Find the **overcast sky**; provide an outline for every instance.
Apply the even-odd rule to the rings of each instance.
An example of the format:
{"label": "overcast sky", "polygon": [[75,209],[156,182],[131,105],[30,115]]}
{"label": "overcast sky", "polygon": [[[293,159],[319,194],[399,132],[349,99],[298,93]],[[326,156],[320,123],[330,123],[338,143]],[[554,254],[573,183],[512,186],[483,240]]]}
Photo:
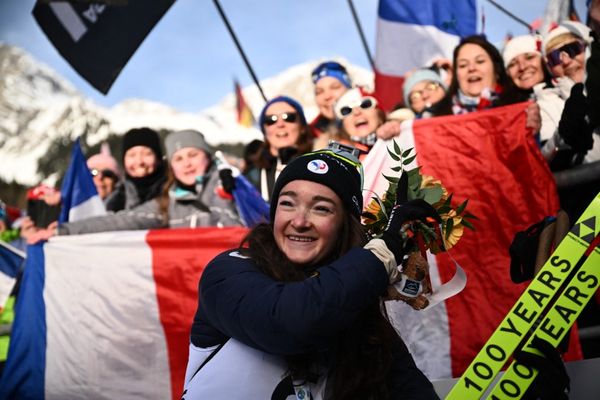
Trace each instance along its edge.
{"label": "overcast sky", "polygon": [[[0,40],[24,49],[72,82],[76,88],[101,105],[111,106],[126,98],[144,98],[170,105],[182,111],[196,112],[217,103],[232,90],[235,76],[243,86],[253,84],[252,79],[220,17],[213,2],[209,0],[177,0],[134,55],[105,97],[77,75],[52,46],[35,22],[31,14],[35,0],[0,0]],[[369,64],[352,18],[347,0],[220,0],[221,5],[229,19],[259,79],[268,78],[296,64],[339,56],[368,69]],[[517,35],[528,33],[526,29],[499,11],[487,0],[479,0],[479,13],[483,9],[485,16],[485,33],[492,42],[500,43],[508,31]],[[353,0],[371,50],[375,49],[377,0]],[[528,22],[542,16],[546,6],[546,0],[498,0],[504,7]],[[586,0],[575,0],[576,6],[582,18]]]}

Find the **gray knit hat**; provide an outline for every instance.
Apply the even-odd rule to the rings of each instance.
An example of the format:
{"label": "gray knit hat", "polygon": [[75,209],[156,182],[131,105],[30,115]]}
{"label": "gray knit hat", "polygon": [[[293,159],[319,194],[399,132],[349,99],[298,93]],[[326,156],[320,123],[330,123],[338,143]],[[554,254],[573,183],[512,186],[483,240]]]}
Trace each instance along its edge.
{"label": "gray knit hat", "polygon": [[447,89],[445,83],[440,75],[434,71],[430,69],[419,69],[411,74],[405,81],[403,85],[403,96],[406,107],[410,105],[409,95],[412,89],[416,84],[422,81],[431,81],[440,84],[444,91]]}
{"label": "gray knit hat", "polygon": [[168,160],[170,160],[174,153],[182,148],[191,147],[198,148],[204,151],[208,156],[212,156],[213,152],[212,148],[206,141],[202,133],[194,130],[183,130],[181,131],[173,132],[166,137],[165,144]]}

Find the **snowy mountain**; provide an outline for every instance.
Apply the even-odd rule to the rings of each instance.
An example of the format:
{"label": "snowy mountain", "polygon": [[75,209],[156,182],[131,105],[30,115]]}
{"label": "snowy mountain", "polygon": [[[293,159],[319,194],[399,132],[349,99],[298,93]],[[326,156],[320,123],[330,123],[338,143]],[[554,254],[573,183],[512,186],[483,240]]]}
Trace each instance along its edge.
{"label": "snowy mountain", "polygon": [[[102,107],[82,95],[68,82],[48,67],[37,61],[20,49],[0,43],[0,161],[0,179],[16,182],[25,185],[34,185],[43,180],[53,183],[58,177],[50,171],[40,172],[38,166],[40,159],[58,154],[57,147],[70,148],[71,141],[80,136],[87,146],[94,146],[113,134],[121,135],[131,128],[143,126],[168,131],[191,128],[201,131],[209,143],[215,145],[226,143],[247,143],[253,139],[263,137],[259,129],[242,127],[236,123],[235,94],[229,94],[218,104],[198,113],[181,112],[167,105],[140,99],[129,99],[109,108]],[[268,97],[284,94],[299,100],[304,107],[309,121],[317,114],[309,72],[322,60],[317,60],[289,68],[276,76],[261,81],[262,89]],[[243,88],[244,96],[256,117],[264,104],[256,85]],[[338,59],[347,66],[355,82],[362,85],[372,86],[373,75],[369,70],[349,65],[344,59]],[[66,159],[53,162],[66,164]]]}

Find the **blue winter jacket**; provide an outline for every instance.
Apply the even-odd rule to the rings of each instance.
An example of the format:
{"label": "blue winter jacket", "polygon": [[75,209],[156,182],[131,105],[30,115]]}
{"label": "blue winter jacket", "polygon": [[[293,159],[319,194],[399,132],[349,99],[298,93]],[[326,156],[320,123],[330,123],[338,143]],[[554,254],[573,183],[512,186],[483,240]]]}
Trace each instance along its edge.
{"label": "blue winter jacket", "polygon": [[338,333],[353,322],[361,312],[379,298],[388,285],[388,276],[382,262],[370,251],[362,248],[355,248],[331,264],[320,267],[317,275],[299,282],[280,282],[260,272],[252,259],[240,257],[238,251],[229,251],[221,254],[207,265],[199,284],[199,305],[192,328],[191,341],[196,347],[208,347],[225,342],[230,336],[251,347],[276,355],[290,355],[327,349]]}
{"label": "blue winter jacket", "polygon": [[[282,356],[312,352],[325,352],[332,347],[332,341],[339,337],[339,332],[350,326],[360,313],[379,299],[388,285],[388,276],[383,264],[371,251],[361,248],[355,248],[331,264],[321,266],[313,276],[299,282],[279,282],[259,271],[254,261],[241,255],[238,250],[230,250],[219,255],[208,264],[201,278],[199,286],[199,304],[192,327],[191,342],[195,347],[206,348],[224,343],[231,337],[247,345],[268,353]],[[389,388],[392,399],[406,399],[423,400],[438,399],[431,383],[416,366],[412,357],[402,340],[397,336],[393,346],[393,362],[388,375]]]}

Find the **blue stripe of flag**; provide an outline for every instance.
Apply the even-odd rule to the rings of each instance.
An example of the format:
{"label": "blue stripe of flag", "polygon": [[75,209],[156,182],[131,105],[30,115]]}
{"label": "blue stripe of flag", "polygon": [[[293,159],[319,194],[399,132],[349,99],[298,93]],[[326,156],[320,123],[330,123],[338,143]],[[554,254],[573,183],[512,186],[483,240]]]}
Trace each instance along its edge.
{"label": "blue stripe of flag", "polygon": [[0,241],[0,272],[12,278],[16,278],[21,268],[23,262],[25,258],[18,249],[16,249],[11,246]]}
{"label": "blue stripe of flag", "polygon": [[81,148],[79,139],[78,137],[73,145],[70,163],[65,175],[61,190],[61,213],[59,217],[59,223],[69,222],[69,213],[70,209],[75,207],[94,196],[98,194],[91,174],[87,166],[86,161]]}
{"label": "blue stripe of flag", "polygon": [[14,311],[15,315],[11,335],[8,356],[0,383],[0,399],[44,399],[45,368],[46,362],[46,327],[45,304],[43,298],[43,291],[45,276],[43,244],[28,245],[27,259]]}
{"label": "blue stripe of flag", "polygon": [[378,14],[380,18],[392,22],[397,22],[409,24],[433,26],[444,32],[462,37],[465,37],[476,33],[477,25],[477,17],[476,0],[380,0]]}

